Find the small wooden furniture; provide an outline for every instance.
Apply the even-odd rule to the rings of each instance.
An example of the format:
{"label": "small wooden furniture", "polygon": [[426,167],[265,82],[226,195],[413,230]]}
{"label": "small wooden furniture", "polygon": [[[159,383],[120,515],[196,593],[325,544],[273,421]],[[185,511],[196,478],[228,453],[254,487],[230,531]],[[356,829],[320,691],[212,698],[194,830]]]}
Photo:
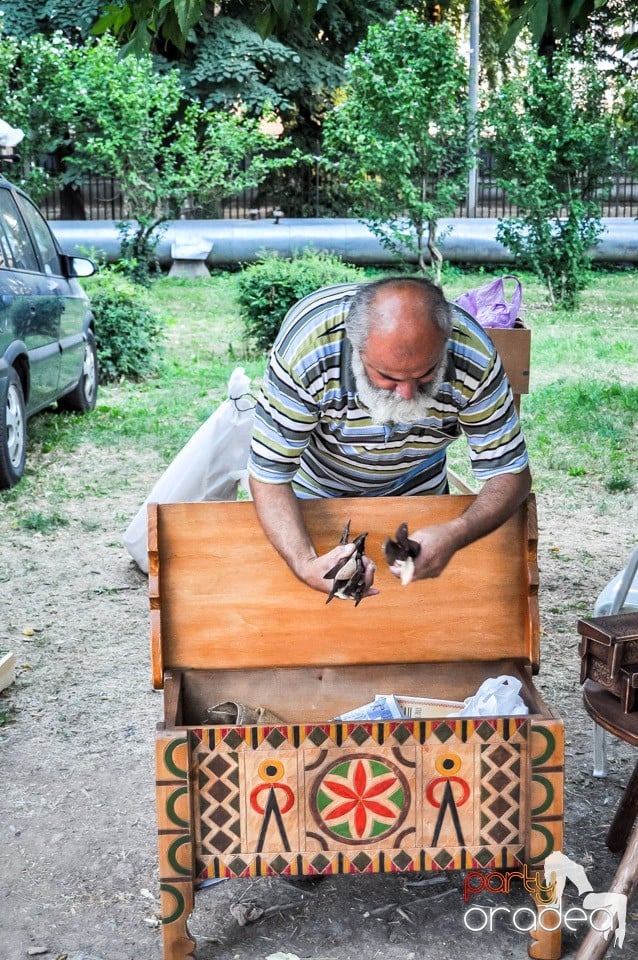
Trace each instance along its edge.
{"label": "small wooden furniture", "polygon": [[[638,713],[626,714],[618,700],[612,693],[593,681],[587,679],[583,691],[583,700],[585,708],[595,722],[618,738],[638,747]],[[635,819],[638,814],[638,763],[619,805],[607,836],[607,845],[614,853],[624,849]]]}
{"label": "small wooden furniture", "polygon": [[608,689],[621,702],[624,712],[628,713],[638,708],[638,613],[628,612],[593,618],[580,618],[577,622],[577,629],[581,637],[580,647],[581,659],[581,684],[589,679]]}
{"label": "small wooden furniture", "polygon": [[[609,892],[625,894],[630,902],[638,886],[638,824],[636,820],[638,813],[638,761],[610,825],[606,841],[611,852],[625,850]],[[613,693],[591,680],[586,680],[583,692],[583,700],[585,708],[594,721],[604,729],[628,743],[638,746],[638,713],[627,714]],[[576,960],[601,960],[611,943],[611,937],[604,937],[595,929],[591,929],[582,943],[576,956]]]}
{"label": "small wooden furniture", "polygon": [[[381,554],[382,541],[404,520],[411,529],[448,520],[465,511],[473,496],[320,500],[302,502],[305,519],[320,553],[337,544],[345,521],[350,518],[352,536],[368,530],[367,552],[377,564],[380,595],[360,603],[325,599],[296,580],[265,538],[250,502],[149,505],[149,556],[153,681],[164,689],[165,717],[156,734],[157,790],[164,960],[183,960],[194,955],[195,943],[186,928],[198,883],[207,878],[469,869],[542,871],[546,855],[562,848],[564,739],[562,722],[542,701],[531,679],[539,664],[535,503],[532,497],[501,529],[456,554],[440,578],[403,587],[389,572]],[[520,678],[529,715],[356,723],[336,722],[332,718],[383,693],[460,700],[472,695],[486,678],[505,674]],[[277,725],[215,726],[205,723],[208,707],[229,700],[274,711],[283,721]],[[545,931],[539,926],[530,947],[531,957],[555,960],[560,956],[560,930]]]}

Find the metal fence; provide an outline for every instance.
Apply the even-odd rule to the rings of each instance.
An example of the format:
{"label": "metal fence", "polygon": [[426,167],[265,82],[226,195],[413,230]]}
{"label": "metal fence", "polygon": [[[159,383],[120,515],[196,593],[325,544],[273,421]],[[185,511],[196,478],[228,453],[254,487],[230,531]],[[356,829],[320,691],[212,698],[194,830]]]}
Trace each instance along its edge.
{"label": "metal fence", "polygon": [[[188,204],[181,215],[187,219],[256,219],[272,217],[275,211],[281,211],[282,216],[298,218],[353,217],[346,189],[333,174],[316,161],[313,165],[306,164],[272,175],[261,187],[247,189],[217,204],[206,207],[192,203]],[[126,217],[124,199],[118,184],[108,177],[87,177],[81,188],[61,188],[39,204],[49,220],[118,220]],[[515,216],[517,212],[495,180],[490,155],[483,155],[479,166],[475,207],[471,210],[466,199],[454,211],[453,217],[493,218]],[[608,189],[598,192],[603,217],[638,217],[638,175],[631,174],[626,164],[626,172],[617,176]]]}

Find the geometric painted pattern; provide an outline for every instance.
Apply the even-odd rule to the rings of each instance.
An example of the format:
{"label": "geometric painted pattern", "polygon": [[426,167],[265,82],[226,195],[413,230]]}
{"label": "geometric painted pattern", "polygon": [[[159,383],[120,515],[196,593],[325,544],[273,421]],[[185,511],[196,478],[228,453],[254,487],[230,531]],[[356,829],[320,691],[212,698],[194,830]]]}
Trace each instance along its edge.
{"label": "geometric painted pattern", "polygon": [[563,729],[560,720],[507,717],[480,719],[450,719],[362,724],[332,723],[316,725],[187,728],[159,735],[156,742],[158,830],[164,956],[191,958],[196,947],[187,927],[198,879],[451,870],[506,870],[530,865],[539,869],[550,851],[562,848]]}
{"label": "geometric painted pattern", "polygon": [[163,932],[164,954],[184,957],[191,956],[195,948],[195,942],[188,934],[186,920],[192,912],[194,904],[193,880],[195,867],[192,859],[193,843],[190,795],[191,781],[190,776],[189,745],[187,736],[163,736],[158,733],[156,740],[156,783],[160,877],[160,892]]}
{"label": "geometric painted pattern", "polygon": [[560,722],[550,721],[541,721],[533,724],[530,731],[531,782],[530,787],[530,838],[528,856],[528,862],[542,864],[547,856],[555,850],[563,850],[563,801],[564,779],[564,728]]}
{"label": "geometric painted pattern", "polygon": [[285,744],[297,748],[303,745],[320,747],[341,746],[348,744],[359,746],[372,742],[382,745],[388,741],[394,744],[437,742],[444,744],[451,738],[466,742],[476,741],[485,743],[496,738],[510,740],[516,737],[519,730],[523,730],[523,738],[529,721],[526,717],[508,717],[473,719],[436,719],[420,721],[393,721],[381,723],[351,723],[339,722],[309,725],[290,725],[274,727],[266,725],[239,727],[210,726],[191,730],[197,742],[210,749],[226,748],[237,751],[259,749],[265,744],[277,749]]}
{"label": "geometric painted pattern", "polygon": [[[521,829],[522,780],[529,774],[530,720],[524,716],[480,719],[438,719],[419,721],[237,727],[206,727],[189,730],[193,779],[197,783],[196,868],[198,877],[244,877],[277,874],[369,873],[453,869],[505,869],[524,865],[528,858],[527,831]],[[547,770],[546,731],[537,735],[534,748],[541,765],[535,770],[536,848],[548,846],[555,829],[546,818],[558,818],[553,787],[545,789],[548,776],[562,775],[562,768]]]}
{"label": "geometric painted pattern", "polygon": [[199,808],[199,816],[195,819],[198,825],[197,841],[203,853],[210,854],[220,851],[227,854],[240,852],[240,812],[239,769],[237,753],[206,753],[195,751],[197,765],[194,772],[197,777],[197,801]]}
{"label": "geometric painted pattern", "polygon": [[388,759],[381,760],[373,755],[358,754],[350,756],[342,756],[332,765],[322,771],[311,789],[310,804],[318,824],[328,835],[348,844],[364,844],[385,840],[398,830],[405,819],[412,801],[411,791],[406,777],[396,764]]}
{"label": "geometric painted pattern", "polygon": [[482,843],[508,844],[519,841],[520,827],[521,768],[521,744],[499,743],[495,745],[487,744],[481,747],[480,806],[480,839]]}

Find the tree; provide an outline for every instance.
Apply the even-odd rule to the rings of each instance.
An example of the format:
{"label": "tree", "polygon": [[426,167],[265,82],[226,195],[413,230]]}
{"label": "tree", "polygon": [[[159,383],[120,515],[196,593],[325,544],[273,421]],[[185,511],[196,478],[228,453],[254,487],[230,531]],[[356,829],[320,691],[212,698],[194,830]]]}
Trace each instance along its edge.
{"label": "tree", "polygon": [[398,5],[392,0],[369,0],[365,5],[355,0],[222,0],[216,3],[205,0],[59,0],[12,0],[5,17],[5,32],[24,38],[38,31],[50,36],[58,29],[74,43],[86,40],[91,32],[115,36],[124,53],[153,54],[158,71],[179,67],[186,90],[210,109],[229,109],[239,105],[256,117],[268,103],[303,144],[315,151],[321,120],[335,89],[343,80],[343,59],[363,36],[371,23],[388,20]]}
{"label": "tree", "polygon": [[437,283],[440,279],[442,256],[436,245],[437,219],[451,213],[464,193],[467,168],[467,71],[456,50],[456,41],[448,26],[428,26],[410,12],[403,12],[384,25],[375,25],[346,62],[347,82],[339,102],[326,120],[323,137],[326,156],[349,185],[354,212],[366,221],[383,244],[399,254],[406,249],[416,254],[421,271],[426,271],[427,248]]}
{"label": "tree", "polygon": [[73,94],[72,46],[60,35],[50,41],[38,34],[21,41],[14,37],[0,35],[0,118],[23,130],[25,136],[19,148],[22,163],[16,166],[11,176],[38,201],[61,183],[62,175],[42,160],[46,157],[62,156],[68,152],[71,138],[70,127],[74,113]]}
{"label": "tree", "polygon": [[[267,101],[276,111],[287,129],[305,149],[315,151],[324,112],[330,108],[332,95],[344,79],[343,64],[345,55],[352,50],[371,24],[389,19],[397,6],[392,0],[373,0],[363,5],[356,0],[326,0],[318,4],[315,15],[309,19],[309,5],[276,2],[265,6],[262,0],[223,0],[215,5],[207,4],[205,15],[198,20],[182,50],[160,38],[151,45],[154,53],[179,66],[187,91],[210,109],[228,109],[239,104],[252,114],[259,114]],[[288,14],[268,21],[269,32],[265,37],[260,14],[269,6]]]}
{"label": "tree", "polygon": [[[571,41],[573,51],[576,45],[593,41],[600,51],[610,52],[614,47],[626,56],[638,49],[638,32],[635,28],[635,0],[513,0],[510,4],[510,24],[502,43],[502,52],[507,53],[525,28],[529,29],[533,43],[541,56],[551,57],[563,41]],[[634,28],[628,28],[633,22]]]}
{"label": "tree", "polygon": [[[169,44],[183,51],[189,39],[190,32],[205,17],[209,0],[165,0],[161,3],[151,0],[119,0],[119,2],[102,3],[103,13],[95,25],[95,32],[101,34],[110,31],[126,41],[131,51],[142,54]],[[251,8],[250,12],[251,22],[264,39],[279,28],[286,28],[295,14],[300,15],[304,23],[309,26],[319,5],[318,0],[262,0],[257,4],[242,4]],[[222,2],[216,6],[223,15],[228,4]]]}
{"label": "tree", "polygon": [[[79,191],[87,174],[114,177],[122,191],[127,216],[138,221],[134,236],[125,238],[129,257],[143,269],[149,264],[162,222],[180,216],[187,204],[192,211],[205,208],[207,215],[224,197],[261,182],[270,171],[295,163],[299,154],[288,149],[285,159],[281,150],[290,146],[265,130],[266,113],[249,119],[242,110],[209,111],[187,96],[177,69],[156,73],[151,55],[123,58],[115,40],[106,37],[77,48],[57,33],[49,40],[38,34],[19,41],[16,37],[0,37],[0,117],[26,133],[20,148],[22,162],[11,176],[39,200],[60,184],[70,192]],[[55,155],[60,168],[54,173],[50,161]]]}
{"label": "tree", "polygon": [[277,137],[262,130],[262,118],[247,118],[241,111],[221,112],[207,111],[196,102],[187,100],[177,69],[158,74],[149,55],[122,58],[116,42],[104,37],[97,43],[75,51],[74,149],[66,164],[66,177],[78,183],[87,172],[113,177],[119,184],[125,200],[127,216],[137,219],[138,228],[132,237],[126,236],[126,250],[136,264],[147,265],[159,236],[158,227],[167,220],[178,217],[187,203],[191,210],[218,202],[224,197],[248,186],[256,186],[270,170],[295,162],[294,152],[283,159]]}
{"label": "tree", "polygon": [[571,308],[577,305],[579,292],[586,284],[591,252],[602,232],[599,195],[609,183],[617,160],[616,119],[605,103],[606,83],[590,50],[583,61],[576,61],[566,50],[554,53],[552,65],[534,53],[530,56],[526,76],[507,82],[493,98],[484,118],[490,132],[488,146],[494,158],[496,179],[519,212],[518,216],[498,222],[497,238],[514,254],[518,267],[532,269],[547,287],[550,302]]}
{"label": "tree", "polygon": [[[508,69],[508,64],[504,62],[500,48],[510,20],[508,0],[480,0],[480,68],[483,81],[491,87],[495,85],[502,73]],[[458,36],[467,35],[468,27],[469,0],[414,0],[409,6],[423,20],[433,25],[448,23],[454,30]]]}
{"label": "tree", "polygon": [[4,5],[2,20],[4,34],[24,39],[38,33],[49,38],[60,31],[70,42],[80,42],[87,37],[104,4],[104,0],[38,0],[12,0]]}

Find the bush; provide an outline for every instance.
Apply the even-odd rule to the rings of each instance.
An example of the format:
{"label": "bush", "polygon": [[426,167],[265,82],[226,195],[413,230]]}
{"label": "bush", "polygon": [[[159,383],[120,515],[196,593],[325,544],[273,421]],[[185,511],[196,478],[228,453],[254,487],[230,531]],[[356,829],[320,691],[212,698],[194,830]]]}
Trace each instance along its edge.
{"label": "bush", "polygon": [[327,115],[323,128],[324,160],[335,166],[338,175],[347,185],[353,211],[362,218],[383,246],[404,261],[408,253],[416,254],[421,274],[426,274],[430,262],[434,281],[440,285],[443,257],[436,238],[438,220],[451,214],[466,193],[468,164],[467,127],[468,70],[458,52],[458,40],[448,24],[430,26],[422,15],[405,9],[384,22],[376,23],[345,61],[345,83],[334,109]]}
{"label": "bush", "polygon": [[243,269],[238,281],[240,313],[245,326],[247,338],[252,340],[259,349],[268,350],[272,345],[286,313],[295,302],[319,288],[332,284],[362,281],[365,273],[358,268],[344,264],[337,256],[306,250],[302,254],[289,258],[282,258],[275,254],[264,255],[258,262]]}
{"label": "bush", "polygon": [[519,214],[515,217],[499,220],[497,238],[514,256],[517,269],[530,269],[545,284],[551,304],[574,310],[588,280],[593,250],[602,233],[600,201],[619,166],[616,109],[606,107],[610,91],[607,79],[592,49],[574,57],[567,47],[556,52],[550,60],[530,53],[526,75],[515,76],[500,87],[485,114],[486,129],[491,129],[489,148],[493,156],[495,179]]}
{"label": "bush", "polygon": [[143,301],[140,288],[133,285],[130,281],[108,269],[104,269],[99,275],[86,283],[86,289],[91,301],[91,306],[94,316],[100,375],[100,382],[104,383],[124,377],[134,379],[140,379],[155,372],[164,335],[160,318]]}

